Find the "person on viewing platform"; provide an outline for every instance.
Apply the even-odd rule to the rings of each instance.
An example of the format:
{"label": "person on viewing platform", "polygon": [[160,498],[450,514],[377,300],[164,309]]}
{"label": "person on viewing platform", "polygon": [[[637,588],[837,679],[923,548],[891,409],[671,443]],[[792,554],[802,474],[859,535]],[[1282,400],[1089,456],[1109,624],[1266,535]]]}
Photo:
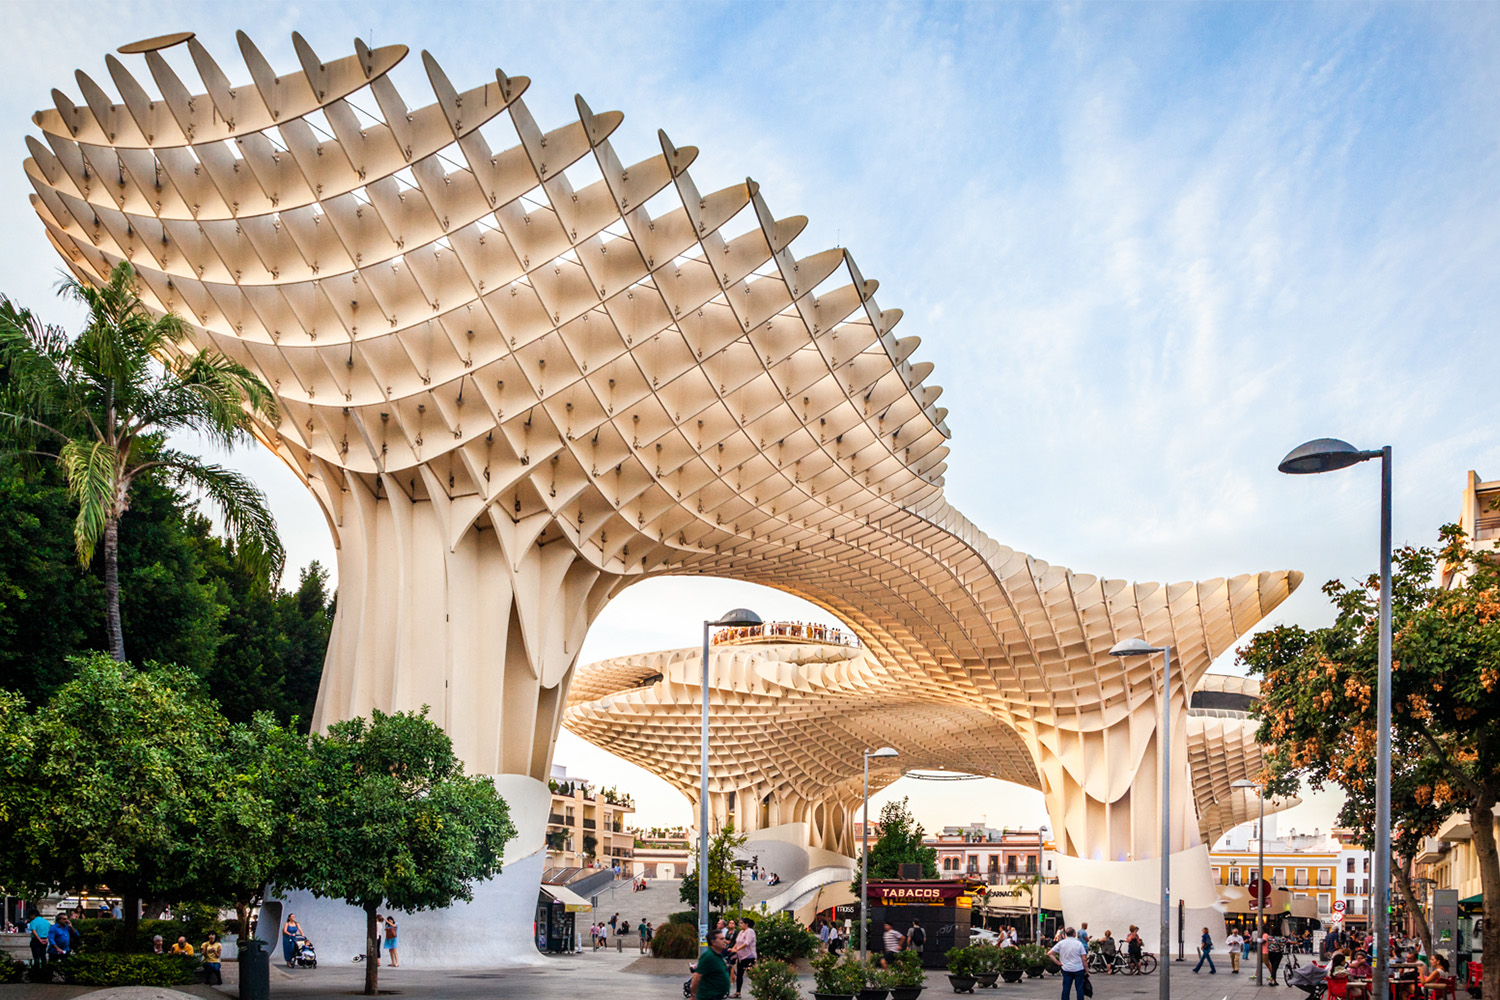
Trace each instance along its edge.
{"label": "person on viewing platform", "polygon": [[1069,1000],[1070,990],[1075,992],[1078,1000],[1084,1000],[1085,959],[1087,954],[1087,947],[1073,927],[1067,927],[1064,932],[1064,937],[1050,949],[1049,954],[1055,956],[1061,968],[1063,977],[1062,1000]]}
{"label": "person on viewing platform", "polygon": [[694,969],[688,992],[689,1000],[725,1000],[729,995],[730,981],[728,968],[723,957],[727,946],[722,930],[716,928],[709,931],[708,946],[700,955]]}

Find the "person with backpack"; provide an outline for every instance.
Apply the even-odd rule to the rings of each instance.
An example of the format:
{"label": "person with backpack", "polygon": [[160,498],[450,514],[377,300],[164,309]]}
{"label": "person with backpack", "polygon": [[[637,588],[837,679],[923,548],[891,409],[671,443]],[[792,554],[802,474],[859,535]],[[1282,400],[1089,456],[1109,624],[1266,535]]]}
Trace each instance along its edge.
{"label": "person with backpack", "polygon": [[905,950],[911,950],[921,953],[925,944],[925,932],[918,919],[914,918],[906,936]]}

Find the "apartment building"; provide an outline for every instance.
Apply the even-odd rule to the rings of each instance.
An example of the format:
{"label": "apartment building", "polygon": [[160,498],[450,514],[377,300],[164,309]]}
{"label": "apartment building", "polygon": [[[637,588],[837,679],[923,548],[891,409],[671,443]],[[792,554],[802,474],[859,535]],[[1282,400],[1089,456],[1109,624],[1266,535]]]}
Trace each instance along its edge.
{"label": "apartment building", "polygon": [[[1370,852],[1353,844],[1351,831],[1345,830],[1276,833],[1275,816],[1268,816],[1264,831],[1264,873],[1273,890],[1269,911],[1316,918],[1323,922],[1363,926],[1371,913]],[[1211,871],[1230,915],[1252,913],[1246,888],[1255,878],[1262,844],[1255,821],[1231,829],[1214,844],[1210,852]]]}
{"label": "apartment building", "polygon": [[634,853],[634,834],[626,828],[626,820],[634,811],[633,798],[612,788],[599,790],[587,779],[569,776],[565,767],[554,766],[549,784],[552,795],[546,834],[546,867],[569,868],[608,867],[618,864],[623,871],[631,871]]}
{"label": "apartment building", "polygon": [[977,876],[992,884],[1006,884],[1012,881],[1032,879],[1040,873],[1045,877],[1049,875],[1043,856],[1050,833],[1047,829],[1031,830],[989,827],[982,823],[973,823],[966,826],[947,826],[937,835],[924,838],[923,844],[936,850],[939,877]]}

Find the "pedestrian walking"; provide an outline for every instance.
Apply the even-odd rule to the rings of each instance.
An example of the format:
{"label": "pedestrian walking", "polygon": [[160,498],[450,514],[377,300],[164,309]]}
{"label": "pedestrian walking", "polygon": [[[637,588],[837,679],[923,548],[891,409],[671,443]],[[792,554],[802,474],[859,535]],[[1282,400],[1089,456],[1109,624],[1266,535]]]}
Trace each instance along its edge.
{"label": "pedestrian walking", "polygon": [[1204,927],[1200,938],[1199,951],[1199,961],[1192,970],[1195,974],[1199,972],[1203,963],[1207,961],[1210,967],[1210,974],[1216,974],[1216,968],[1211,955],[1213,944],[1208,928]]}
{"label": "pedestrian walking", "polygon": [[1241,958],[1241,951],[1244,943],[1244,939],[1237,929],[1231,931],[1226,940],[1226,946],[1231,967],[1231,974],[1238,974],[1240,970]]}
{"label": "pedestrian walking", "polygon": [[290,965],[295,954],[297,937],[302,936],[302,931],[293,913],[289,913],[282,929],[282,944],[284,963]]}
{"label": "pedestrian walking", "polygon": [[619,920],[619,916],[616,912],[608,921],[611,933],[616,933]]}
{"label": "pedestrian walking", "polygon": [[897,955],[904,946],[905,938],[900,931],[894,928],[888,921],[883,924],[883,944],[884,950],[881,961],[882,967],[888,967],[897,960]]}
{"label": "pedestrian walking", "polygon": [[640,954],[645,954],[647,941],[647,924],[645,918],[641,917],[637,926],[638,940],[638,950]]}
{"label": "pedestrian walking", "polygon": [[727,947],[722,930],[715,928],[709,931],[707,948],[702,951],[695,966],[688,990],[688,1000],[723,1000],[729,995],[730,981],[728,968],[723,957]]}
{"label": "pedestrian walking", "polygon": [[1054,955],[1061,968],[1063,977],[1062,1000],[1069,1000],[1070,990],[1075,991],[1077,1000],[1084,1000],[1085,961],[1088,947],[1078,938],[1077,932],[1073,927],[1066,927],[1063,938],[1050,949],[1049,954]]}
{"label": "pedestrian walking", "polygon": [[739,929],[732,952],[734,956],[735,982],[734,992],[731,996],[736,999],[741,996],[744,977],[749,967],[755,964],[757,957],[754,921],[749,918],[742,918],[739,923]]}
{"label": "pedestrian walking", "polygon": [[918,919],[913,918],[912,923],[906,935],[906,950],[921,952],[925,943],[925,932]]}

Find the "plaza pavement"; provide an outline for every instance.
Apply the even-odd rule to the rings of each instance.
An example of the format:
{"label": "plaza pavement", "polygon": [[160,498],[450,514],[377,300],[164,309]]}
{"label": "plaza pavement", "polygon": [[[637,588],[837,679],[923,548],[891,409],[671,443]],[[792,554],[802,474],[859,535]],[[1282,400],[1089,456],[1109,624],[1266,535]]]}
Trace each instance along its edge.
{"label": "plaza pavement", "polygon": [[[522,1000],[679,1000],[688,962],[680,962],[682,973],[666,975],[624,971],[641,956],[629,949],[567,956],[545,956],[536,964],[493,970],[468,969],[447,971],[421,967],[381,968],[379,981],[380,993],[422,1000],[494,1000],[501,997]],[[1191,973],[1192,963],[1173,963],[1171,995],[1182,1000],[1303,1000],[1303,993],[1283,987],[1256,988],[1247,972],[1231,976],[1225,967],[1216,975]],[[273,964],[271,988],[272,1000],[333,1000],[360,993],[364,969],[358,965],[325,966],[312,970],[285,970]],[[1050,976],[975,992],[976,1000],[1055,1000],[1060,996],[1061,978]],[[1094,976],[1095,1000],[1158,996],[1158,976]],[[72,1000],[89,994],[80,987],[14,985],[0,987],[0,1000]],[[955,996],[945,974],[939,969],[928,972],[924,1000]],[[203,986],[186,989],[199,998],[238,997],[232,982],[221,992]],[[803,997],[812,1000],[812,977],[803,976]]]}

